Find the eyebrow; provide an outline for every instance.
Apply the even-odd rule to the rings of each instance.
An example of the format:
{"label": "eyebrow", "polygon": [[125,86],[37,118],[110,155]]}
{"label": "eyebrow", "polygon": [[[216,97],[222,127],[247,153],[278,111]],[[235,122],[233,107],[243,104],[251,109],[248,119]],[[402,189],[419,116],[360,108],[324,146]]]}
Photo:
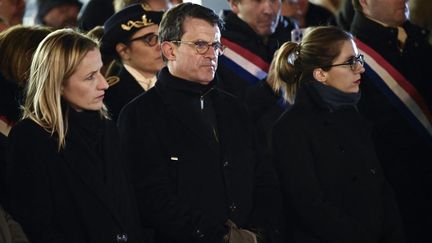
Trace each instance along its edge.
{"label": "eyebrow", "polygon": [[89,77],[93,75],[99,71],[100,70],[95,70],[97,71],[93,71],[87,74],[85,77]]}

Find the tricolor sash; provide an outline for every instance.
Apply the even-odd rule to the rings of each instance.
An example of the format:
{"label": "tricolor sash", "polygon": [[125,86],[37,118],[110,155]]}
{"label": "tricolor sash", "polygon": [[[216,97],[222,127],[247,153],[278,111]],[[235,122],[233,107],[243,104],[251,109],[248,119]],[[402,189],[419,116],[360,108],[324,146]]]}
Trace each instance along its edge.
{"label": "tricolor sash", "polygon": [[432,115],[424,99],[414,86],[397,70],[378,53],[364,43],[357,39],[355,41],[360,51],[365,57],[365,73],[385,96],[387,97],[391,104],[397,108],[405,119],[423,136],[432,141]]}
{"label": "tricolor sash", "polygon": [[226,46],[224,53],[219,59],[227,68],[238,75],[245,80],[250,84],[254,84],[266,77],[269,69],[270,64],[265,61],[260,57],[248,50],[233,42],[228,40],[225,38],[221,38],[221,43]]}

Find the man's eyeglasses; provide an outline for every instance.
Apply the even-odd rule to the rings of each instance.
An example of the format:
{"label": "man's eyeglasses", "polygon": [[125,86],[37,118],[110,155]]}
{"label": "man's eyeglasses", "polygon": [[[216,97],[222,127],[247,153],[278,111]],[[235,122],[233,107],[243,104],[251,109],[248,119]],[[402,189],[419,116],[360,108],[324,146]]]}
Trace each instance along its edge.
{"label": "man's eyeglasses", "polygon": [[153,33],[151,33],[138,37],[134,38],[128,41],[130,43],[137,40],[141,41],[148,46],[152,47],[158,44],[158,35],[157,35]]}
{"label": "man's eyeglasses", "polygon": [[361,54],[360,54],[356,56],[351,58],[351,59],[344,63],[339,64],[335,64],[323,67],[324,68],[339,66],[345,65],[349,65],[352,71],[355,71],[358,66],[358,65],[363,66],[364,66],[364,56]]}
{"label": "man's eyeglasses", "polygon": [[195,49],[198,54],[203,55],[208,52],[211,46],[212,47],[218,56],[222,55],[226,47],[224,45],[217,41],[212,43],[210,43],[206,41],[184,41],[177,40],[173,41],[170,41],[173,43],[180,44],[195,45]]}

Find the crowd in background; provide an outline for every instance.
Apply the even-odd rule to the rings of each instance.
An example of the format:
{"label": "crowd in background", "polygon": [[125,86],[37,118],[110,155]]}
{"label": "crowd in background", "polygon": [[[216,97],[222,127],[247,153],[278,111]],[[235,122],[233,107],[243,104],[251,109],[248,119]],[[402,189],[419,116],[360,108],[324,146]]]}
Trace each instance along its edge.
{"label": "crowd in background", "polygon": [[37,0],[33,24],[26,24],[26,0],[0,0],[0,242],[106,242],[207,243],[357,242],[361,243],[432,242],[429,230],[432,225],[432,169],[430,152],[432,147],[432,81],[429,75],[432,52],[431,2],[424,0],[355,0],[325,1],[291,0],[227,0],[229,8],[217,13],[205,6],[173,0],[48,0]]}

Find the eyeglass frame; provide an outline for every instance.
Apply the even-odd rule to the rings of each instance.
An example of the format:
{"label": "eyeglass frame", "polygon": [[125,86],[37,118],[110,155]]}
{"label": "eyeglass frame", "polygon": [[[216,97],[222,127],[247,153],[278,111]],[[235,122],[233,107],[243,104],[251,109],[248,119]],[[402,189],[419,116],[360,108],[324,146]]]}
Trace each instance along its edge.
{"label": "eyeglass frame", "polygon": [[[153,47],[157,45],[158,44],[159,36],[153,32],[145,34],[145,35],[134,38],[127,41],[127,44],[129,44],[135,41],[141,41],[145,44],[150,47]],[[150,40],[155,37],[156,37],[156,40],[154,44],[151,44]]]}
{"label": "eyeglass frame", "polygon": [[337,64],[330,65],[322,67],[323,68],[328,68],[340,66],[347,65],[349,65],[351,70],[354,71],[355,71],[358,66],[356,65],[359,64],[363,67],[365,62],[363,54],[357,54],[359,55],[355,56],[346,62],[345,63]]}
{"label": "eyeglass frame", "polygon": [[[195,41],[187,41],[177,40],[173,40],[169,42],[171,42],[178,45],[179,44],[195,45],[195,50],[197,54],[202,55],[206,54],[210,48],[210,46],[214,48],[212,49],[219,52],[215,53],[219,56],[223,55],[226,46],[221,43],[222,42],[216,41],[211,43],[206,41],[201,40]],[[206,47],[205,51],[202,51],[202,54],[199,50],[198,52],[199,46],[201,44],[205,44]],[[219,47],[216,46],[218,45]]]}

